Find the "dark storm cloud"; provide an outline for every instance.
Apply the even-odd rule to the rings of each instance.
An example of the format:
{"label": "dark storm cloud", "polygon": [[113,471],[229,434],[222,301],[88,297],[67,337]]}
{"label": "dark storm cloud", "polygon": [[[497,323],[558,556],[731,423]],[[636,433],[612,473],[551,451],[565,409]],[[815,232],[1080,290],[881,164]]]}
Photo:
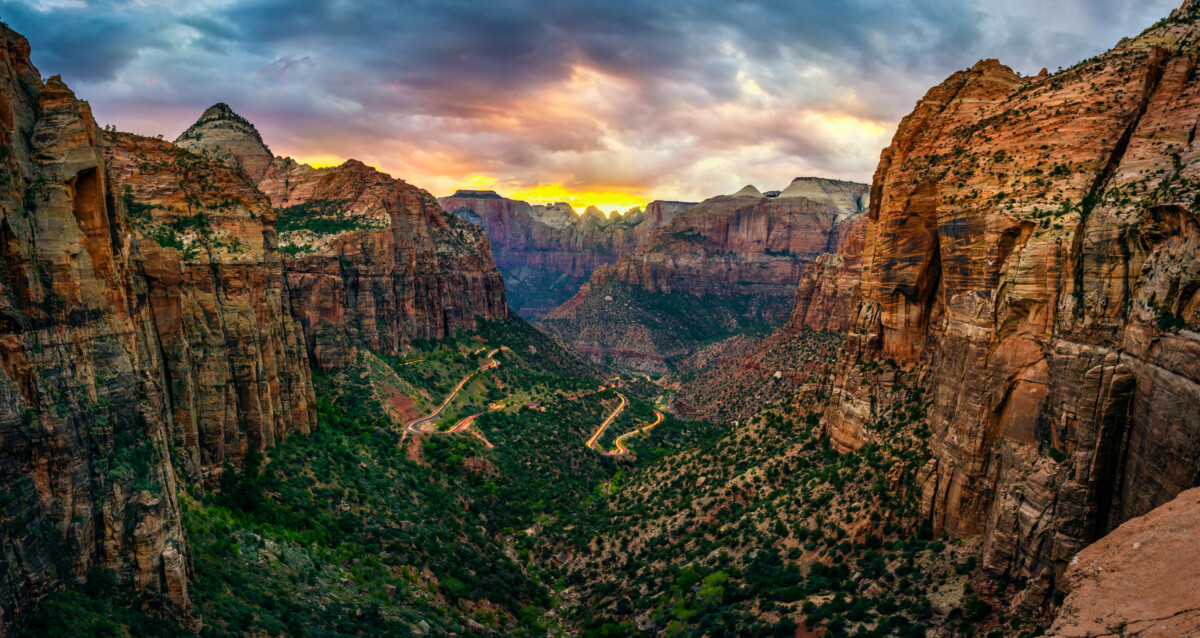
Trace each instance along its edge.
{"label": "dark storm cloud", "polygon": [[765,180],[764,187],[781,187],[788,176],[803,172],[867,179],[893,127],[930,85],[984,57],[996,57],[1027,74],[1094,55],[1166,14],[1179,0],[850,0],[659,0],[652,2],[567,1],[195,0],[0,0],[0,17],[30,38],[40,70],[60,74],[93,104],[100,119],[142,132],[176,134],[210,103],[225,100],[258,124],[275,149],[309,158],[357,156],[441,189],[474,174],[492,175],[502,184],[585,183],[691,197],[709,194],[716,184]]}

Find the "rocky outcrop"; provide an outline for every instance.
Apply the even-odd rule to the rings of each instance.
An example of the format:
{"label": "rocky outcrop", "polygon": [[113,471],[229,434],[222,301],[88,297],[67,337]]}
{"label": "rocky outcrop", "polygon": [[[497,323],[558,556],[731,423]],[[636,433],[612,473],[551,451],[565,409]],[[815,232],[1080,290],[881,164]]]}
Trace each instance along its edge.
{"label": "rocky outcrop", "polygon": [[163,141],[127,134],[108,134],[106,150],[117,188],[129,211],[135,238],[134,264],[146,283],[146,297],[159,339],[174,419],[173,443],[186,475],[215,483],[226,461],[238,468],[249,448],[267,449],[294,430],[306,434],[316,425],[313,392],[302,332],[291,317],[289,296],[275,234],[275,214],[268,200],[244,174],[218,161],[199,156]]}
{"label": "rocky outcrop", "polygon": [[1132,636],[1153,636],[1159,638],[1183,638],[1200,634],[1200,571],[1184,567],[1200,564],[1200,543],[1196,542],[1195,533],[1200,527],[1200,489],[1191,489],[1146,514],[1126,522],[1099,541],[1089,546],[1070,560],[1062,585],[1068,595],[1047,635],[1057,638],[1102,638]]}
{"label": "rocky outcrop", "polygon": [[844,332],[850,327],[859,293],[866,231],[868,219],[863,215],[839,227],[839,248],[837,252],[823,254],[806,266],[796,290],[793,307],[784,331],[793,334],[804,329]]}
{"label": "rocky outcrop", "polygon": [[[477,317],[493,319],[506,317],[507,303],[502,277],[496,268],[486,234],[478,227],[445,213],[429,193],[353,160],[336,167],[314,168],[287,158],[273,158],[259,178],[249,173],[277,211],[279,236],[293,313],[303,328],[311,363],[326,371],[352,362],[356,347],[363,346],[386,353],[397,353],[413,339],[440,338],[477,327]],[[215,105],[179,143],[238,167],[255,166],[265,149],[252,125],[247,131],[238,117],[236,128],[218,128],[219,136],[208,138],[207,115],[222,108]]]}
{"label": "rocky outcrop", "polygon": [[43,83],[29,59],[29,45],[21,36],[0,25],[0,501],[0,635],[12,635],[17,624],[37,600],[61,584],[84,578],[91,567],[106,567],[148,594],[147,607],[171,607],[190,625],[188,583],[191,566],[183,534],[170,453],[173,425],[155,326],[146,297],[149,291],[131,263],[133,236],[104,158],[101,134],[86,102],[77,99],[56,75]]}
{"label": "rocky outcrop", "polygon": [[[714,197],[679,215],[649,237],[642,247],[611,265],[599,267],[575,296],[545,317],[540,325],[597,359],[612,356],[623,365],[664,372],[664,360],[687,354],[693,348],[692,337],[706,339],[757,325],[783,323],[787,318],[805,265],[823,253],[837,251],[857,216],[846,214],[858,205],[847,206],[845,200],[861,201],[868,187],[843,182],[844,189],[830,188],[816,200],[801,196],[766,196],[750,185],[732,195]],[[693,301],[724,313],[696,312]]]}
{"label": "rocky outcrop", "polygon": [[[1200,12],[1189,5],[1135,39],[1127,39],[1111,51],[1057,74],[1024,79],[994,60],[983,61],[929,91],[901,123],[875,174],[861,258],[853,240],[842,253],[843,265],[862,259],[858,288],[837,279],[849,272],[837,268],[813,290],[835,290],[832,296],[805,293],[803,326],[826,327],[837,320],[818,310],[852,308],[849,331],[822,424],[835,447],[849,452],[878,438],[868,425],[889,402],[859,362],[888,359],[920,370],[930,405],[932,458],[919,477],[922,514],[935,531],[955,538],[982,534],[985,569],[1032,582],[1015,605],[1036,605],[1062,575],[1073,555],[1116,525],[1167,501],[1200,479],[1200,225],[1197,219],[1200,148],[1195,139],[1195,122],[1200,116],[1200,84],[1195,81]],[[839,294],[858,295],[846,306],[828,301]]]}
{"label": "rocky outcrop", "polygon": [[256,182],[263,179],[272,166],[274,158],[255,127],[249,121],[235,113],[226,103],[219,103],[206,110],[198,120],[175,140],[175,145],[196,154],[215,158],[224,162],[230,167],[242,171]]}
{"label": "rocky outcrop", "polygon": [[839,212],[839,216],[846,218],[866,211],[869,207],[870,193],[864,185],[852,182],[815,177],[798,177],[776,196],[780,198],[798,197],[831,203]]}
{"label": "rocky outcrop", "polygon": [[536,318],[556,307],[575,293],[597,267],[615,262],[621,255],[630,253],[643,243],[651,231],[664,225],[693,204],[678,202],[653,202],[644,210],[634,209],[624,214],[607,216],[591,206],[578,216],[568,204],[562,203],[546,206],[532,206],[525,202],[501,197],[493,191],[461,191],[438,200],[445,210],[467,221],[480,224],[488,233],[496,263],[503,273],[514,308],[525,317]]}

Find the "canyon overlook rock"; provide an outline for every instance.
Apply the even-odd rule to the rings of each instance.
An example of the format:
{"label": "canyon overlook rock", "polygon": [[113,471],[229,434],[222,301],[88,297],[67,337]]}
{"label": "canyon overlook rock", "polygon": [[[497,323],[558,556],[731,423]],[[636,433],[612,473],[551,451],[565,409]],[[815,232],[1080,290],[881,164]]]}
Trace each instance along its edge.
{"label": "canyon overlook rock", "polygon": [[788,317],[805,264],[822,254],[837,251],[856,217],[860,218],[868,197],[867,185],[802,177],[789,186],[792,194],[767,197],[751,185],[734,194],[711,198],[674,217],[664,227],[652,232],[640,249],[596,270],[577,294],[547,316],[538,324],[598,360],[610,360],[641,369],[663,371],[665,361],[689,353],[691,344],[757,324],[780,324]]}
{"label": "canyon overlook rock", "polygon": [[[930,403],[931,455],[914,488],[931,531],[955,538],[982,535],[984,569],[1033,583],[1013,603],[1022,609],[1038,605],[1062,577],[1072,557],[1121,523],[1163,504],[1200,481],[1200,224],[1197,218],[1200,158],[1194,123],[1200,118],[1200,85],[1195,76],[1200,48],[1200,13],[1190,2],[1165,21],[1095,58],[1053,75],[1024,79],[994,60],[982,61],[930,90],[900,125],[874,176],[867,222],[836,255],[813,264],[797,294],[791,329],[843,328],[842,314],[850,317],[844,351],[834,370],[823,426],[837,449],[854,451],[878,439],[870,425],[892,402],[888,373],[867,361],[891,362],[917,372]],[[634,280],[660,282],[642,269]]]}
{"label": "canyon overlook rock", "polygon": [[303,328],[311,361],[322,370],[340,367],[353,360],[358,345],[395,355],[413,339],[439,338],[476,327],[476,317],[499,319],[508,313],[503,278],[493,262],[488,236],[481,228],[445,213],[430,193],[353,160],[336,167],[316,168],[270,154],[255,129],[220,103],[206,111],[199,121],[176,141],[179,146],[243,168],[276,209],[279,246],[283,254],[292,310]]}
{"label": "canyon overlook rock", "polygon": [[635,208],[622,215],[615,214],[607,217],[592,206],[579,215],[566,203],[532,206],[526,202],[504,198],[492,191],[459,190],[454,195],[438,199],[445,210],[469,222],[480,224],[487,231],[496,263],[503,274],[513,308],[526,317],[539,317],[571,297],[597,267],[615,262],[621,255],[630,253],[643,243],[650,232],[665,225],[693,203],[654,201],[643,210]]}
{"label": "canyon overlook rock", "polygon": [[1071,558],[1062,584],[1068,594],[1047,636],[1058,638],[1096,638],[1130,636],[1153,636],[1157,638],[1182,638],[1200,635],[1200,571],[1190,567],[1200,564],[1200,544],[1195,537],[1200,525],[1200,489],[1191,489],[1144,515],[1125,522],[1111,533]]}

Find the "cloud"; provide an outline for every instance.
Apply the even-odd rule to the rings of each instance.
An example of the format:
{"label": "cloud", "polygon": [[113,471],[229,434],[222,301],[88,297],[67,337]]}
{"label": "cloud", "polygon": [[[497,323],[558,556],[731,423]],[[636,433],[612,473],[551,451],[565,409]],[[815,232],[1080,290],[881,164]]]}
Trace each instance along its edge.
{"label": "cloud", "polygon": [[550,192],[552,186],[597,193],[629,192],[648,198],[697,199],[752,182],[765,189],[780,188],[798,174],[868,180],[897,122],[930,86],[983,57],[996,57],[1025,73],[1071,64],[1108,48],[1168,13],[1179,0],[1065,0],[1055,3],[1033,0],[663,0],[647,3],[590,1],[376,0],[0,0],[0,16],[31,39],[36,63],[45,74],[61,73],[81,97],[89,98],[99,119],[124,129],[174,137],[213,102],[224,101],[257,124],[274,151],[307,159],[356,157],[441,194],[482,175],[511,190]]}

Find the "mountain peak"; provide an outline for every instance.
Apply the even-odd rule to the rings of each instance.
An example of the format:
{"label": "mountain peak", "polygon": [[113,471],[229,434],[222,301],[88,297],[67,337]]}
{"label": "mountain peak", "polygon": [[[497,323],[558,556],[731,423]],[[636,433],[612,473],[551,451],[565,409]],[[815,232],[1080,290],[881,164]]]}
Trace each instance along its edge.
{"label": "mountain peak", "polygon": [[867,184],[817,177],[798,177],[778,195],[782,199],[797,197],[827,203],[836,207],[841,215],[850,215],[865,211],[869,205],[869,188]]}
{"label": "mountain peak", "polygon": [[763,194],[754,185],[747,185],[732,195],[732,197],[763,197]]}
{"label": "mountain peak", "polygon": [[203,120],[224,117],[240,117],[232,109],[229,105],[223,102],[218,102],[204,111],[200,119]]}
{"label": "mountain peak", "polygon": [[198,120],[174,141],[177,146],[198,154],[218,159],[246,173],[256,182],[261,180],[274,158],[255,126],[237,113],[226,103],[218,102],[204,111]]}

